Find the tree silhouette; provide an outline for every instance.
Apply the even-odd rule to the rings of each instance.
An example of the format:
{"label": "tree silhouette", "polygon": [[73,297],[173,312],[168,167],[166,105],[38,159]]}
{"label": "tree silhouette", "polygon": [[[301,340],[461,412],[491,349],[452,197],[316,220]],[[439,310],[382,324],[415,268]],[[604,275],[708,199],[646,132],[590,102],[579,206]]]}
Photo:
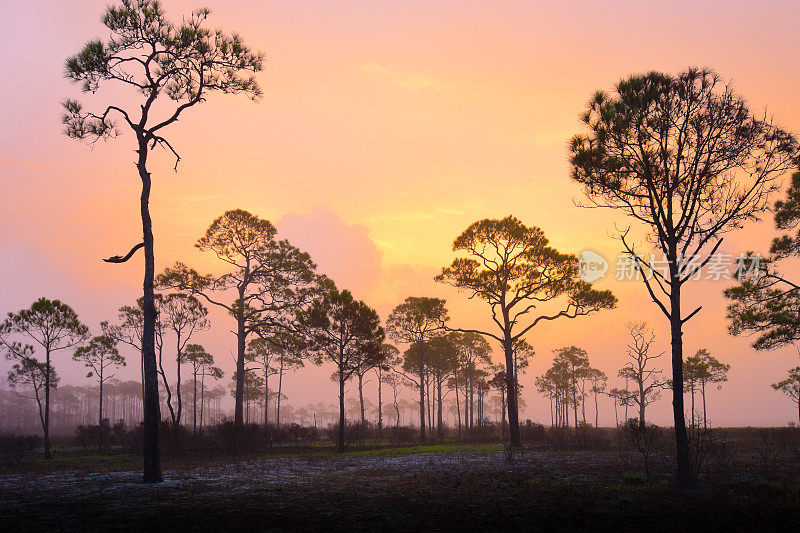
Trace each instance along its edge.
{"label": "tree silhouette", "polygon": [[554,356],[553,364],[557,367],[562,366],[566,369],[569,391],[571,395],[571,403],[573,407],[574,421],[574,426],[576,431],[578,430],[577,407],[584,402],[583,392],[578,396],[578,381],[582,379],[591,368],[589,363],[587,351],[575,346],[570,346],[553,350]]}
{"label": "tree silhouette", "polygon": [[401,418],[400,405],[398,398],[404,382],[402,375],[397,373],[388,373],[383,376],[383,383],[388,384],[392,391],[392,404],[394,408],[396,417],[395,422],[395,427],[399,427]]}
{"label": "tree silhouette", "polygon": [[181,367],[185,363],[184,354],[185,348],[195,333],[206,330],[211,326],[207,317],[208,311],[196,297],[180,293],[173,293],[164,296],[159,309],[161,318],[167,328],[171,330],[175,337],[176,363],[176,381],[175,385],[177,405],[173,407],[171,390],[163,364],[160,349],[158,360],[159,370],[167,395],[166,402],[174,427],[180,426],[182,414],[181,376]]}
{"label": "tree silhouette", "polygon": [[405,301],[394,308],[386,322],[388,335],[397,342],[406,343],[414,346],[417,351],[416,360],[419,379],[416,383],[419,393],[420,431],[420,440],[424,442],[426,433],[425,426],[425,378],[426,374],[425,349],[425,342],[438,335],[442,326],[449,319],[444,299],[425,297],[407,297]]}
{"label": "tree silhouette", "polygon": [[378,420],[377,422],[379,430],[383,428],[383,409],[382,386],[385,381],[386,373],[391,371],[391,369],[399,364],[400,354],[399,349],[393,345],[385,343],[381,346],[380,362],[373,367],[377,380],[378,406]]}
{"label": "tree silhouette", "polygon": [[[473,223],[453,242],[453,252],[465,252],[467,257],[458,257],[436,277],[436,281],[446,283],[469,292],[471,297],[477,297],[490,304],[492,319],[499,332],[459,329],[459,331],[472,331],[496,339],[503,348],[505,357],[510,445],[520,447],[518,397],[514,367],[514,345],[540,322],[586,315],[616,306],[616,299],[610,291],[595,291],[588,283],[578,280],[579,266],[577,256],[560,253],[550,246],[542,230],[536,227],[527,227],[511,215],[501,220],[486,219]],[[556,313],[530,316],[540,304],[561,298],[567,303]]]}
{"label": "tree silhouette", "polygon": [[106,369],[110,367],[126,366],[125,358],[120,354],[117,348],[117,341],[113,338],[106,335],[93,337],[86,346],[81,346],[77,348],[73,355],[73,360],[82,362],[90,371],[87,375],[87,377],[95,376],[99,386],[99,403],[98,426],[102,422],[103,404],[103,386],[105,382],[114,377],[114,375],[108,375]]}
{"label": "tree silhouette", "polygon": [[[143,315],[144,411],[144,482],[161,481],[159,442],[160,413],[159,408],[156,358],[154,342],[156,313],[153,299],[155,270],[152,223],[149,208],[151,176],[148,166],[148,154],[159,146],[175,155],[175,171],[181,158],[165,135],[166,128],[178,121],[186,110],[205,101],[209,93],[243,93],[254,99],[262,93],[254,77],[242,73],[260,71],[263,55],[251,51],[237,34],[229,36],[221,31],[206,28],[209,9],[199,9],[176,24],[168,20],[158,0],[123,0],[117,5],[108,7],[101,20],[112,35],[107,41],[93,40],[85,44],[79,53],[66,60],[66,77],[79,85],[84,93],[95,93],[106,83],[129,89],[138,95],[139,102],[128,110],[121,104],[107,105],[103,111],[87,112],[78,101],[69,99],[63,102],[65,133],[70,137],[91,142],[117,136],[116,119],[133,132],[137,154],[136,165],[142,188],[140,203],[143,238],[126,256],[108,258],[109,263],[127,261],[140,246],[144,249]],[[165,105],[156,105],[157,101],[174,103],[165,113]]]}
{"label": "tree silhouette", "polygon": [[[206,394],[205,379],[208,377],[216,381],[220,379],[224,376],[224,372],[220,368],[213,366],[213,355],[209,361],[203,361],[200,367],[198,374],[201,378],[201,390],[200,413],[200,426],[204,425],[204,411],[206,400]],[[225,394],[223,388],[223,392],[216,397],[220,397]]]}
{"label": "tree silhouette", "polygon": [[[205,368],[212,367],[214,360],[213,356],[205,350],[204,346],[197,344],[186,344],[183,350],[183,356],[182,360],[191,367],[193,391],[192,398],[192,416],[193,434],[196,434],[197,426],[197,386],[198,376],[203,376]],[[221,378],[221,371],[217,370]],[[201,401],[201,410],[202,408],[202,399]]]}
{"label": "tree silhouette", "polygon": [[[699,349],[696,354],[686,359],[684,366],[684,379],[686,383],[691,382],[692,400],[692,410],[694,411],[694,393],[695,386],[698,386],[701,394],[703,407],[703,427],[707,430],[707,413],[706,386],[711,383],[716,384],[718,389],[721,389],[722,383],[727,381],[727,373],[730,369],[730,365],[721,362],[713,356],[705,349]],[[692,414],[694,419],[694,412]]]}
{"label": "tree silhouette", "polygon": [[607,382],[607,377],[605,373],[598,369],[594,368],[590,368],[585,375],[590,383],[590,387],[589,391],[593,394],[595,406],[595,427],[599,428],[599,413],[598,396],[605,393]]}
{"label": "tree silhouette", "polygon": [[798,412],[798,423],[800,423],[800,366],[798,366],[789,370],[787,378],[777,383],[771,385],[772,388],[783,393],[793,400],[797,404]]}
{"label": "tree silhouette", "polygon": [[618,371],[618,376],[636,385],[636,390],[616,389],[612,391],[620,400],[623,405],[636,405],[639,410],[639,425],[644,430],[646,423],[645,412],[646,406],[659,399],[661,389],[670,385],[668,381],[662,381],[659,376],[663,371],[652,368],[652,362],[662,356],[664,352],[653,355],[651,351],[652,345],[655,340],[655,335],[645,322],[630,322],[626,326],[632,341],[626,346],[626,352],[629,360],[622,369]]}
{"label": "tree silhouette", "polygon": [[35,348],[29,344],[24,344],[14,339],[20,337],[30,341],[44,350],[44,421],[43,425],[45,452],[45,459],[52,458],[49,433],[50,421],[50,409],[51,375],[52,369],[51,358],[54,352],[74,348],[86,341],[89,335],[89,329],[81,323],[76,312],[68,305],[58,300],[49,300],[45,298],[39,298],[28,308],[10,314],[0,326],[0,341],[6,350],[6,358],[22,361],[31,360],[31,364],[21,364],[22,375],[33,376],[39,364],[34,358]]}
{"label": "tree silhouette", "polygon": [[377,357],[371,354],[367,354],[358,361],[354,374],[356,378],[359,401],[360,420],[362,424],[367,422],[365,414],[365,402],[363,390],[367,374],[374,371],[377,375],[378,401],[378,426],[382,427],[382,395],[381,378],[388,362],[391,357],[396,357],[399,351],[396,347],[388,344],[383,344]]}
{"label": "tree silhouette", "polygon": [[619,82],[612,94],[599,92],[592,98],[583,117],[589,133],[573,137],[570,146],[574,180],[583,185],[591,206],[619,209],[645,227],[651,244],[664,254],[668,272],[661,272],[637,251],[629,236],[630,228],[621,231],[621,243],[639,270],[648,274],[641,277],[651,298],[670,322],[672,347],[673,412],[677,450],[678,484],[686,488],[692,484],[689,447],[683,404],[683,360],[682,337],[683,325],[700,311],[699,307],[686,315],[681,311],[682,286],[697,274],[720,247],[723,234],[757,217],[768,208],[768,196],[780,186],[776,179],[786,171],[797,152],[797,142],[792,135],[776,127],[768,120],[755,117],[742,99],[711,70],[692,68],[676,76],[655,72],[632,76]]}
{"label": "tree silhouette", "polygon": [[276,400],[276,426],[281,427],[281,402],[285,397],[282,391],[283,378],[286,372],[296,370],[304,366],[304,362],[301,356],[301,351],[306,347],[303,341],[297,334],[284,331],[280,331],[270,337],[272,340],[280,349],[277,362],[278,388]]}
{"label": "tree silhouette", "polygon": [[264,421],[265,427],[268,423],[269,387],[269,377],[273,375],[279,375],[279,384],[276,399],[276,426],[280,427],[280,402],[282,394],[282,378],[286,371],[299,368],[304,365],[303,360],[298,355],[304,346],[302,341],[297,335],[283,331],[278,331],[274,335],[261,337],[253,339],[248,342],[248,352],[245,358],[256,365],[263,375],[265,385],[264,392],[265,406]]}
{"label": "tree silhouette", "polygon": [[504,443],[506,438],[506,400],[505,396],[506,392],[506,371],[499,365],[491,369],[495,372],[492,378],[487,382],[490,387],[498,391],[500,395],[501,409],[501,418],[502,436]]}
{"label": "tree silhouette", "polygon": [[[159,286],[174,288],[202,297],[209,303],[225,310],[236,320],[236,336],[237,340],[234,424],[236,434],[243,423],[244,383],[247,341],[251,335],[261,330],[290,329],[296,311],[310,302],[314,293],[316,281],[315,266],[308,254],[302,252],[285,240],[276,240],[276,231],[272,223],[246,211],[238,209],[228,211],[213,221],[202,238],[195,245],[201,251],[209,251],[230,267],[230,271],[220,276],[202,275],[180,262],[165,270],[157,279]],[[232,292],[235,298],[230,303],[216,297],[215,292]]]}
{"label": "tree silhouette", "polygon": [[7,379],[12,389],[26,392],[29,388],[33,393],[33,398],[37,403],[39,419],[43,433],[47,434],[48,428],[42,396],[46,388],[52,390],[56,389],[60,380],[55,370],[52,366],[48,369],[46,364],[35,359],[32,346],[20,347],[24,356],[18,358],[19,362],[13,364],[8,374]]}
{"label": "tree silhouette", "polygon": [[385,336],[377,313],[363,302],[354,299],[351,293],[346,290],[340,291],[328,280],[320,298],[314,301],[308,310],[300,313],[300,326],[306,337],[310,350],[315,353],[315,364],[321,364],[326,360],[335,363],[339,389],[339,422],[337,442],[337,452],[344,452],[345,400],[345,383],[365,360],[380,359],[382,346]]}
{"label": "tree silhouette", "polygon": [[[135,306],[122,306],[118,312],[118,323],[112,324],[107,321],[101,322],[101,329],[103,334],[112,338],[135,349],[140,354],[140,360],[142,399],[145,399],[144,376],[145,372],[142,345],[144,330],[144,314],[143,309],[144,297],[138,299]],[[162,360],[164,341],[164,336],[166,327],[161,310],[164,297],[156,292],[153,299],[156,310],[156,317],[154,325],[154,345],[158,361]]]}
{"label": "tree silhouette", "polygon": [[[723,294],[732,302],[727,309],[730,333],[734,335],[758,335],[752,346],[758,350],[768,350],[795,343],[800,337],[800,285],[777,268],[788,259],[800,257],[800,234],[785,233],[773,239],[770,249],[770,256],[762,259],[756,264],[754,255],[742,261],[741,269],[756,269],[758,276],[741,279],[739,285],[726,289]],[[785,199],[775,202],[774,222],[779,231],[788,232],[798,227],[800,223],[800,172],[794,172]]]}
{"label": "tree silhouette", "polygon": [[429,340],[424,350],[428,372],[435,392],[437,429],[437,436],[440,440],[444,438],[443,415],[443,388],[449,376],[457,371],[458,365],[459,352],[453,341],[452,337],[448,335],[442,335]]}
{"label": "tree silhouette", "polygon": [[[460,415],[460,406],[458,402],[458,396],[459,376],[464,389],[464,425],[468,431],[472,430],[474,415],[474,378],[479,368],[491,365],[491,347],[483,336],[474,332],[463,332],[455,331],[448,334],[458,353],[458,368],[453,377],[453,386],[456,391],[457,415]],[[459,436],[461,428],[461,422],[459,418]]]}

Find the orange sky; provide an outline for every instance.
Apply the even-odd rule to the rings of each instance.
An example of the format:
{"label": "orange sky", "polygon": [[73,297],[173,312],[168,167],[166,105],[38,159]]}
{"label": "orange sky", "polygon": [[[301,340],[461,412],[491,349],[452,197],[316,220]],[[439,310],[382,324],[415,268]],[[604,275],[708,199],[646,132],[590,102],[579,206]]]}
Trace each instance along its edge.
{"label": "orange sky", "polygon": [[[486,308],[431,280],[450,259],[452,239],[474,220],[513,214],[527,224],[540,226],[558,249],[576,253],[588,247],[615,258],[619,244],[609,237],[620,217],[572,206],[581,190],[568,179],[566,141],[581,128],[577,118],[593,90],[610,88],[623,75],[653,69],[675,72],[692,64],[716,68],[759,111],[767,109],[783,127],[800,133],[799,10],[795,2],[452,2],[381,2],[211,1],[212,25],[239,32],[268,59],[259,78],[265,97],[256,105],[243,97],[217,96],[187,114],[168,134],[184,159],[175,175],[165,154],[153,159],[157,270],[178,259],[209,269],[215,266],[192,247],[212,219],[228,209],[241,207],[274,221],[283,235],[310,252],[323,271],[385,315],[407,295],[437,295],[448,298],[454,326],[485,326]],[[19,1],[12,1],[0,23],[3,115],[0,119],[0,210],[5,229],[0,235],[0,312],[16,310],[42,295],[65,299],[93,329],[140,292],[141,262],[111,267],[98,259],[124,250],[138,240],[138,183],[129,134],[90,149],[61,135],[59,101],[80,94],[61,77],[63,60],[89,38],[106,35],[98,21],[106,1]],[[756,354],[745,340],[728,337],[722,317],[724,281],[694,285],[687,304],[702,302],[705,310],[688,324],[684,338],[687,352],[703,346],[733,367],[724,390],[712,392],[710,419],[717,425],[784,424],[795,415],[790,402],[768,387],[798,362],[793,349]],[[589,318],[544,325],[528,337],[538,354],[525,379],[526,417],[545,421],[548,404],[533,393],[532,379],[550,365],[552,348],[574,343],[587,349],[594,364],[612,377],[624,361],[624,321],[648,318],[658,331],[661,349],[668,349],[665,322],[638,283],[602,281],[620,297],[619,309]],[[336,399],[328,368],[310,368],[285,380],[290,404]],[[227,317],[215,314],[215,329],[199,338],[230,370],[233,344]],[[727,237],[725,247],[730,253],[765,248],[773,229],[769,222]],[[76,384],[84,374],[64,353],[55,367]],[[669,423],[670,403],[664,398],[650,410],[656,423]],[[165,1],[172,17],[189,11],[197,2]],[[607,400],[600,422],[613,423],[613,413]],[[102,92],[89,101],[100,105],[116,91]],[[121,375],[135,377],[136,364]]]}

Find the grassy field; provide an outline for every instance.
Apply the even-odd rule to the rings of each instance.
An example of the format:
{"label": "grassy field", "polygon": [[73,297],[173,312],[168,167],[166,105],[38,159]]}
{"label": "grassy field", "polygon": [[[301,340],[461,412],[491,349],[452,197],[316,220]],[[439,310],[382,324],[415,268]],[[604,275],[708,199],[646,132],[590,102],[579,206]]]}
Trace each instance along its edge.
{"label": "grassy field", "polygon": [[324,530],[606,530],[637,531],[650,530],[796,530],[800,520],[800,472],[792,455],[775,456],[765,463],[763,455],[744,449],[733,452],[726,467],[702,473],[699,488],[686,492],[673,489],[667,455],[658,460],[651,478],[644,475],[638,456],[621,450],[565,450],[528,448],[509,457],[500,445],[442,445],[368,448],[338,455],[327,448],[288,451],[233,460],[166,459],[164,484],[148,486],[139,483],[139,459],[124,453],[105,457],[80,450],[62,451],[52,463],[30,458],[13,473],[0,475],[0,529],[24,531],[105,529],[112,530],[140,530],[159,526],[179,529]]}

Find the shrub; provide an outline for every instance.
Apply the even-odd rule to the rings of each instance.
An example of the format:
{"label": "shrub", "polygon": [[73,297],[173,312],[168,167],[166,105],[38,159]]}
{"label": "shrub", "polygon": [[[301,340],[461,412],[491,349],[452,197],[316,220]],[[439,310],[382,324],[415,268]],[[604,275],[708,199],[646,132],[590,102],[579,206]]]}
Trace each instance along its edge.
{"label": "shrub", "polygon": [[28,436],[5,434],[0,434],[0,464],[6,468],[14,468],[18,466],[23,459],[34,451],[40,444],[40,438],[35,436]]}
{"label": "shrub", "polygon": [[658,426],[650,423],[640,424],[639,420],[635,418],[629,418],[622,427],[621,434],[628,447],[640,454],[644,462],[645,474],[648,478],[651,476],[651,469],[652,457],[657,450],[661,440],[662,432]]}

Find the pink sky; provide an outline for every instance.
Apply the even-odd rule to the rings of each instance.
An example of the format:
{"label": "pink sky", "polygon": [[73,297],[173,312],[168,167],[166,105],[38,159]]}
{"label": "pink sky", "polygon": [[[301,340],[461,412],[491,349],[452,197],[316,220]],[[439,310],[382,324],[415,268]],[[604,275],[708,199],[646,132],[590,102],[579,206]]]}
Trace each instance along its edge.
{"label": "pink sky", "polygon": [[[275,222],[282,236],[310,252],[322,271],[378,309],[383,317],[407,295],[433,295],[447,298],[455,326],[486,326],[487,308],[431,281],[451,257],[451,241],[475,219],[513,214],[527,224],[540,226],[559,250],[576,253],[589,247],[613,259],[620,250],[612,229],[625,221],[608,213],[574,207],[581,190],[570,181],[565,142],[580,129],[578,117],[593,90],[610,88],[622,76],[651,69],[676,72],[690,65],[711,66],[732,83],[757,112],[767,109],[784,128],[800,133],[799,9],[794,1],[750,2],[388,2],[209,1],[213,25],[236,31],[269,58],[259,78],[265,96],[257,105],[242,97],[216,96],[181,120],[168,134],[184,159],[176,175],[164,153],[153,159],[157,270],[179,259],[207,270],[216,266],[192,247],[214,217],[231,208],[244,208]],[[133,301],[140,291],[141,260],[113,267],[98,259],[123,251],[139,239],[138,184],[129,134],[92,149],[63,137],[59,120],[61,99],[80,95],[62,76],[64,59],[90,38],[107,36],[98,20],[106,1],[11,1],[0,24],[3,114],[0,131],[0,211],[5,227],[0,237],[0,312],[15,311],[42,295],[67,301],[96,332],[100,320],[115,318],[117,308]],[[782,425],[795,416],[790,401],[768,387],[798,362],[794,349],[757,354],[745,340],[728,336],[723,319],[722,281],[693,285],[687,303],[703,303],[704,311],[685,328],[687,354],[703,346],[732,366],[729,384],[711,394],[711,421],[718,425]],[[586,348],[594,365],[613,377],[624,361],[625,321],[646,318],[657,329],[659,349],[667,350],[666,323],[639,283],[609,280],[598,285],[618,293],[619,309],[589,318],[543,325],[528,337],[538,352],[525,380],[526,418],[549,420],[547,401],[534,394],[532,380],[550,365],[552,348],[573,344]],[[336,399],[329,368],[308,368],[286,378],[286,392],[292,405]],[[198,338],[230,371],[234,346],[227,317],[214,313],[214,328]],[[765,249],[773,231],[770,220],[726,238],[725,248],[733,255],[748,249]],[[81,383],[84,372],[63,353],[54,365],[72,383]],[[650,410],[655,423],[669,423],[670,403],[664,398]],[[175,18],[197,6],[196,2],[166,1],[167,12]],[[132,102],[115,91],[81,99],[100,106],[110,94]],[[600,423],[613,423],[611,404],[606,400]],[[120,377],[137,377],[134,363]]]}

